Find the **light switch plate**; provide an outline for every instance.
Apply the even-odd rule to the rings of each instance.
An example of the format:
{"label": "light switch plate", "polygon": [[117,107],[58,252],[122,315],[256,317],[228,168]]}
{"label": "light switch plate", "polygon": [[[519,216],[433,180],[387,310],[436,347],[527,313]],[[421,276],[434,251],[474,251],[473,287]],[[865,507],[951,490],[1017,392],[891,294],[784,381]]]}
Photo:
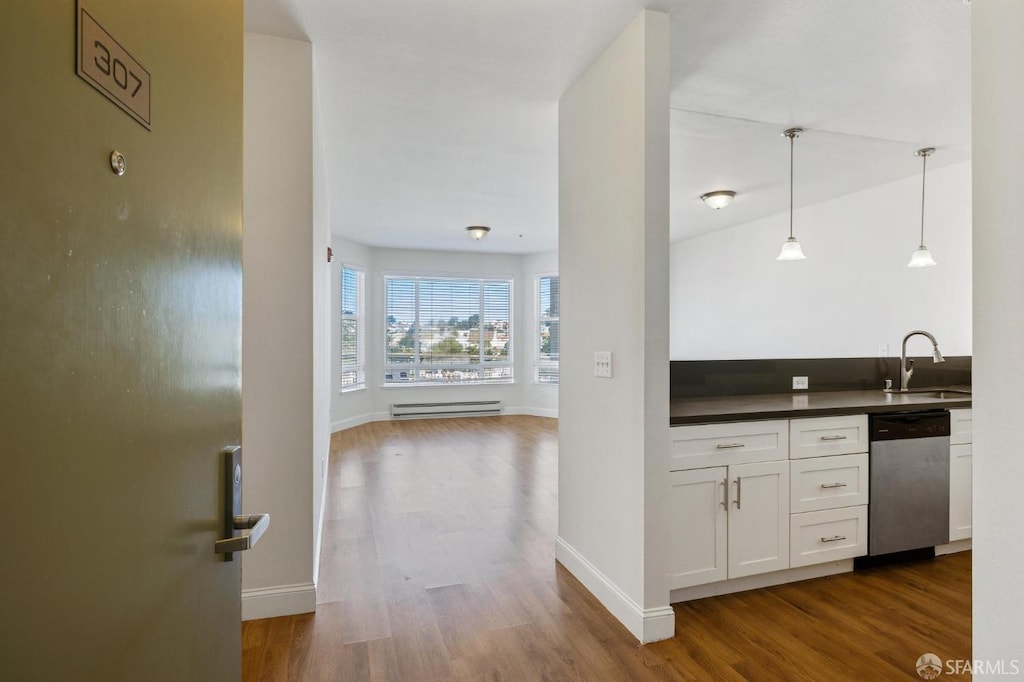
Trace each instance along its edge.
{"label": "light switch plate", "polygon": [[594,353],[594,376],[604,378],[612,378],[612,351],[599,351]]}
{"label": "light switch plate", "polygon": [[809,385],[808,377],[802,377],[794,376],[792,379],[792,388],[795,390],[804,390],[808,389]]}

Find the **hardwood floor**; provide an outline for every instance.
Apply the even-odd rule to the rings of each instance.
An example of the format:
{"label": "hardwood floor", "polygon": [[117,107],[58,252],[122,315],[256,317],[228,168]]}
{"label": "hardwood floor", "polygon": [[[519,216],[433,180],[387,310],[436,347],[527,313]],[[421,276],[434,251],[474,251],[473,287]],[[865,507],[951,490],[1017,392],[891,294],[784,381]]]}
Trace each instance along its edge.
{"label": "hardwood floor", "polygon": [[941,660],[971,658],[971,558],[969,552],[921,563],[888,567],[676,605],[676,637],[643,647],[553,558],[557,515],[557,422],[551,419],[511,416],[373,423],[333,435],[317,613],[243,623],[243,679],[257,681],[601,680],[918,680],[914,666],[919,655],[933,651]]}

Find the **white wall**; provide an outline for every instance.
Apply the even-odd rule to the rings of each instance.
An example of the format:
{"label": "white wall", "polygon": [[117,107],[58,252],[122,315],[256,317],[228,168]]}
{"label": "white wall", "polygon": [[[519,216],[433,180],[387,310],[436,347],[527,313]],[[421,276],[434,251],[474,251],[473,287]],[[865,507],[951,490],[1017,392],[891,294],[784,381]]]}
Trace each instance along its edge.
{"label": "white wall", "polygon": [[[775,259],[788,231],[788,212],[671,244],[671,359],[677,360],[843,357],[877,357],[880,344],[888,344],[890,355],[899,356],[902,335],[915,328],[933,332],[947,356],[972,354],[971,327],[971,172],[970,161],[928,171],[925,240],[940,265],[915,269],[904,267],[919,242],[921,179],[919,175],[796,210],[793,228],[808,257],[805,261],[781,262]],[[922,338],[907,347],[919,355],[930,349]]]}
{"label": "white wall", "polygon": [[322,533],[324,500],[326,489],[325,480],[330,448],[332,396],[331,363],[331,267],[327,260],[327,250],[330,239],[330,203],[324,145],[319,93],[314,82],[312,108],[313,128],[312,132],[313,198],[313,246],[311,255],[314,317],[313,344],[313,381],[314,399],[312,463],[313,487],[314,551],[313,583],[317,583],[319,575],[319,559]]}
{"label": "white wall", "polygon": [[[499,399],[506,413],[557,416],[557,388],[533,384],[533,352],[532,341],[535,324],[533,278],[538,274],[557,271],[557,254],[553,252],[526,256],[502,254],[373,248],[333,234],[331,242],[336,256],[331,278],[332,300],[331,325],[333,396],[331,415],[332,430],[337,431],[371,421],[390,419],[391,403]],[[466,276],[510,276],[514,278],[513,297],[513,363],[515,380],[514,384],[387,387],[383,386],[385,311],[384,273],[397,273]],[[340,392],[340,273],[344,264],[363,267],[366,272],[367,329],[366,334],[367,387],[363,390]]]}
{"label": "white wall", "polygon": [[[1024,316],[1020,315],[1024,292],[1024,230],[1020,229],[1024,212],[1024,156],[1019,152],[1024,146],[1024,93],[1018,85],[1024,81],[1024,42],[1020,39],[1024,20],[1024,4],[1014,0],[977,0],[972,6],[973,155],[974,169],[974,405],[973,658],[995,662],[1017,659],[1020,670],[1024,670],[1024,545],[1024,497],[1020,491],[1024,468],[1019,419],[1024,406],[1024,356]],[[989,679],[995,675],[976,675],[974,679]]]}
{"label": "white wall", "polygon": [[271,527],[255,549],[242,554],[242,615],[246,619],[315,610],[313,463],[316,459],[314,431],[314,254],[312,91],[311,44],[254,34],[245,35],[244,116],[243,356],[242,370],[244,481],[244,506],[246,513],[271,513]]}
{"label": "white wall", "polygon": [[[662,503],[668,498],[668,282],[669,20],[666,14],[645,11],[621,34],[562,97],[559,109],[559,235],[562,351],[560,356],[559,437],[559,518],[556,557],[642,642],[672,636],[674,623],[665,576],[668,568],[666,515]],[[600,379],[593,376],[594,351],[612,351],[614,379]]]}
{"label": "white wall", "polygon": [[[371,340],[373,328],[381,315],[371,315],[368,321],[369,327],[364,338],[367,344],[366,357],[368,364],[366,376],[368,388],[341,393],[340,334],[341,312],[340,293],[342,268],[347,265],[363,269],[366,274],[366,285],[368,289],[374,287],[372,249],[363,245],[332,234],[331,241],[334,257],[331,273],[331,375],[332,379],[331,400],[331,430],[337,431],[371,421],[376,418],[383,418],[373,401],[374,393],[370,389],[375,379],[382,380],[383,373],[375,374],[374,357],[376,347]],[[370,313],[373,313],[370,297],[366,294],[365,301]]]}

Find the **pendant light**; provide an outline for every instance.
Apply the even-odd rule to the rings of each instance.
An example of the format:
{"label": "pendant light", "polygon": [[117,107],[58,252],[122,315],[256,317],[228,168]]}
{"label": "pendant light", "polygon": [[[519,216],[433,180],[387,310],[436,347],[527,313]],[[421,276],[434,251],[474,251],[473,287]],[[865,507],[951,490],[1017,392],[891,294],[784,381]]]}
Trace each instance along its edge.
{"label": "pendant light", "polygon": [[927,158],[936,150],[930,147],[919,149],[914,155],[922,157],[922,189],[921,212],[921,231],[919,247],[915,250],[907,266],[911,268],[927,267],[937,265],[930,251],[924,244],[924,219],[925,197],[925,174]]}
{"label": "pendant light", "polygon": [[777,259],[782,261],[804,260],[806,257],[800,244],[793,235],[793,157],[794,139],[803,132],[801,128],[792,128],[784,131],[783,136],[789,138],[790,142],[790,226],[789,237],[783,245]]}

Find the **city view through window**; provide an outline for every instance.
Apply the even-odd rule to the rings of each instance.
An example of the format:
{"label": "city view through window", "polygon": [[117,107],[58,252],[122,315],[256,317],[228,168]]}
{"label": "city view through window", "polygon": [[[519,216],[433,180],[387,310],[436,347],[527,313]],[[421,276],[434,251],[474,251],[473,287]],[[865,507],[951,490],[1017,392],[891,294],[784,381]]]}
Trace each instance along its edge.
{"label": "city view through window", "polygon": [[511,314],[511,280],[495,280],[407,277],[386,277],[386,329],[385,384],[507,383],[512,381]]}

